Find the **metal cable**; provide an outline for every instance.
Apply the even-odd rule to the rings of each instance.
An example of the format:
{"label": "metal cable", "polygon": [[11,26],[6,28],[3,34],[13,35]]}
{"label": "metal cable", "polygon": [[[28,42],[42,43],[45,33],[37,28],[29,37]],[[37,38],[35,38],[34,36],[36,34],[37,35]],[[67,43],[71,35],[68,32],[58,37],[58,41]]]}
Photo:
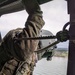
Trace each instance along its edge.
{"label": "metal cable", "polygon": [[61,41],[55,41],[55,42],[41,49],[39,49],[36,51],[33,52],[40,53],[41,53],[41,52],[46,50],[51,47],[59,43]]}
{"label": "metal cable", "polygon": [[14,38],[14,40],[38,40],[49,39],[56,39],[56,36],[43,36],[41,37],[30,37],[18,38]]}

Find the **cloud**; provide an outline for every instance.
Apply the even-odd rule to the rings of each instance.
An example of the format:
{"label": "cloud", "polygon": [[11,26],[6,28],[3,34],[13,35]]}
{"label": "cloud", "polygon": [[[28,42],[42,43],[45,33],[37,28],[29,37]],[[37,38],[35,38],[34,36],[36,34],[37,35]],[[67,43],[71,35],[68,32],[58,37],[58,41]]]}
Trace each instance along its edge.
{"label": "cloud", "polygon": [[28,15],[27,14],[25,11],[21,11],[21,12],[14,13],[1,16],[0,21],[0,30],[5,30],[3,31],[7,30],[6,31],[19,27],[24,27],[24,25]]}

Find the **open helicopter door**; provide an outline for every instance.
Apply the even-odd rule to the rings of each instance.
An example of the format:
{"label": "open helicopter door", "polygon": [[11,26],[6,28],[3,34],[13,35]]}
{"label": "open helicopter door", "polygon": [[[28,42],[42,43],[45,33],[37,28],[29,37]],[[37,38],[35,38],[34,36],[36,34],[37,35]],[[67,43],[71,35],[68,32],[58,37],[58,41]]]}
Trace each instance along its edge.
{"label": "open helicopter door", "polygon": [[[15,12],[19,11],[24,10],[24,7],[22,3],[22,0],[0,0],[0,15],[6,14],[9,13]],[[50,1],[52,0],[37,0],[39,4],[43,4]]]}

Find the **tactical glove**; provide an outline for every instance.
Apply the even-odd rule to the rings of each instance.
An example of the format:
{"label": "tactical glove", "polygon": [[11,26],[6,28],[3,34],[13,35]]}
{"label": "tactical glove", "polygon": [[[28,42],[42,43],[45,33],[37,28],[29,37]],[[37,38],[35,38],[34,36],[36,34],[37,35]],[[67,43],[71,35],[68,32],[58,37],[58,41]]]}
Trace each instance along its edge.
{"label": "tactical glove", "polygon": [[37,0],[22,0],[23,5],[24,3],[24,7],[25,7],[28,14],[33,14],[38,11],[40,10],[39,4],[38,4]]}

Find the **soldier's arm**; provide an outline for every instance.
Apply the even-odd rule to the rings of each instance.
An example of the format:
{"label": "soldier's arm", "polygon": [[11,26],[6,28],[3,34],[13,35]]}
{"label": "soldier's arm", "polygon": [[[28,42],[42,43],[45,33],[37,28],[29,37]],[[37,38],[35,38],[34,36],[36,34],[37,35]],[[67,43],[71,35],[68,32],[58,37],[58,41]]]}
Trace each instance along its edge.
{"label": "soldier's arm", "polygon": [[[37,0],[23,0],[24,7],[25,6],[26,10],[29,15],[28,19],[27,20],[25,24],[24,33],[25,33],[25,37],[35,37],[38,36],[42,27],[43,27],[44,24],[44,20],[43,20],[42,12],[39,5],[38,5]],[[37,45],[38,46],[38,44],[37,41],[33,40],[31,41],[30,39],[29,41],[25,41],[25,53],[27,53],[28,54],[27,57],[28,57],[28,55],[32,54],[30,52],[33,52],[34,50],[36,50]],[[29,53],[27,53],[29,49]],[[25,57],[26,57],[26,54],[25,54]],[[29,5],[29,4],[31,4]]]}
{"label": "soldier's arm", "polygon": [[29,15],[29,16],[25,25],[25,28],[27,32],[29,34],[29,38],[30,37],[34,36],[32,37],[37,36],[38,36],[39,33],[41,28],[43,27],[44,23],[42,15],[42,12],[39,5],[38,4],[37,0],[23,0],[23,3],[25,7],[27,12]]}

